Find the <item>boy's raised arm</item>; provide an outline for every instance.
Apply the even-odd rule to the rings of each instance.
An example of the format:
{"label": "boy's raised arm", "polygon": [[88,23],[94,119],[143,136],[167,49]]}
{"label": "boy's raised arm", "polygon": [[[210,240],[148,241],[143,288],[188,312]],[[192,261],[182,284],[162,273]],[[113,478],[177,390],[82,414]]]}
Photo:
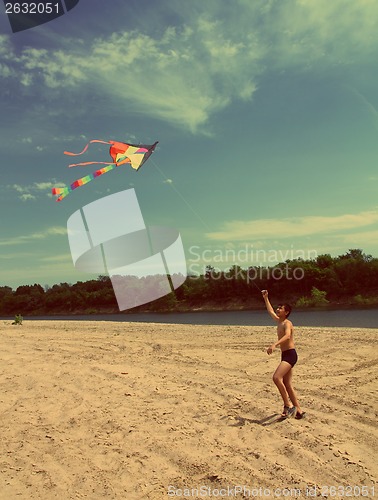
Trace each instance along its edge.
{"label": "boy's raised arm", "polygon": [[262,290],[262,294],[265,302],[266,308],[269,314],[274,320],[279,321],[279,318],[276,313],[275,313],[271,304],[268,297],[268,291],[266,290]]}

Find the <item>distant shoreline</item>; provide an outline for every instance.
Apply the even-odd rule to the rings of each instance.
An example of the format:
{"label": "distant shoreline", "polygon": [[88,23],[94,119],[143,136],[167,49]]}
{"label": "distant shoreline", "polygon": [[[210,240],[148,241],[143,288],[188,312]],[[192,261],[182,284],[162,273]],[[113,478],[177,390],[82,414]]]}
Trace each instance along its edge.
{"label": "distant shoreline", "polygon": [[[147,312],[92,314],[64,314],[24,316],[23,321],[27,323],[31,321],[39,320],[53,323],[61,321],[81,321],[129,323],[160,323],[176,325],[222,325],[245,326],[272,326],[272,320],[262,308],[254,310],[212,311],[162,312]],[[319,327],[348,327],[377,328],[378,308],[320,309],[320,308],[303,310],[295,309],[292,314],[292,318],[296,327],[308,326]],[[14,318],[9,316],[2,316],[3,323],[12,323]]]}
{"label": "distant shoreline", "polygon": [[[143,315],[195,314],[200,313],[225,313],[248,312],[252,313],[259,312],[264,312],[265,308],[260,306],[248,307],[243,306],[224,309],[213,307],[209,307],[186,309],[156,310],[146,310],[122,311],[105,309],[96,311],[92,308],[90,313],[86,310],[68,311],[48,312],[39,310],[34,313],[27,313],[25,317],[35,318],[43,316],[54,318],[63,316],[67,317],[84,316],[92,317],[101,316],[111,316],[118,315],[122,316]],[[292,312],[310,312],[345,311],[353,310],[358,311],[378,309],[378,304],[351,304],[345,303],[343,304],[328,304],[323,306],[299,307],[294,307]],[[0,319],[11,319],[15,315],[0,315]]]}

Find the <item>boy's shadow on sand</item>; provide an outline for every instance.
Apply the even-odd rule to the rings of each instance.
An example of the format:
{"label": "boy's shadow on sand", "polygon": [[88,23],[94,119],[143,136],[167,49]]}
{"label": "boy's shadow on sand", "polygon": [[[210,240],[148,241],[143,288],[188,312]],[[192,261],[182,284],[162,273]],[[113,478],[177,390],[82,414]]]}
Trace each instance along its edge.
{"label": "boy's shadow on sand", "polygon": [[[277,413],[273,414],[260,420],[256,419],[251,419],[239,416],[233,416],[235,423],[227,423],[231,427],[242,427],[247,423],[258,424],[264,426],[269,426],[276,423],[286,420],[286,417],[281,417],[283,416]],[[222,419],[228,418],[229,416],[225,417],[222,417]]]}

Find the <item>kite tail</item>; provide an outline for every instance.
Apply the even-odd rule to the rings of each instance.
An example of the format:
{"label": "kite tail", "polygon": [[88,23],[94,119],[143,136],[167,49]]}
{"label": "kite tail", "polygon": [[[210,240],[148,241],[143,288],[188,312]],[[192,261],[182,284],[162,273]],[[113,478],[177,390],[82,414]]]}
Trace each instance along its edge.
{"label": "kite tail", "polygon": [[106,173],[109,171],[114,169],[118,165],[114,164],[107,164],[107,166],[100,169],[92,173],[73,182],[70,186],[66,186],[62,188],[56,187],[58,188],[52,188],[52,195],[60,195],[55,201],[60,201],[75,189]]}
{"label": "kite tail", "polygon": [[80,153],[74,153],[66,151],[64,151],[64,154],[72,156],[77,156],[82,154],[86,152],[90,144],[93,143],[111,144],[111,142],[99,140],[91,140],[84,148]]}
{"label": "kite tail", "polygon": [[69,187],[66,186],[62,188],[52,188],[52,194],[55,195],[61,195],[55,200],[58,202],[60,201],[72,191]]}

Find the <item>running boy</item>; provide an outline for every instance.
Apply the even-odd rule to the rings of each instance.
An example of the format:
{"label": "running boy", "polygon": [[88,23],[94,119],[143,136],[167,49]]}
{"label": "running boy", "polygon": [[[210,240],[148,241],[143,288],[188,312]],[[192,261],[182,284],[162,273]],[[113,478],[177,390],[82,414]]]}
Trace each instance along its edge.
{"label": "running boy", "polygon": [[295,348],[293,336],[294,330],[292,322],[288,320],[291,310],[291,306],[287,304],[283,304],[278,306],[275,313],[269,299],[267,290],[263,290],[262,293],[268,313],[278,323],[277,330],[278,341],[272,344],[267,350],[268,355],[272,354],[275,348],[279,346],[281,350],[281,361],[273,375],[273,380],[279,391],[283,400],[284,407],[282,415],[283,418],[288,418],[293,416],[297,419],[303,418],[305,414],[301,409],[292,384],[292,370],[297,361],[297,354]]}

